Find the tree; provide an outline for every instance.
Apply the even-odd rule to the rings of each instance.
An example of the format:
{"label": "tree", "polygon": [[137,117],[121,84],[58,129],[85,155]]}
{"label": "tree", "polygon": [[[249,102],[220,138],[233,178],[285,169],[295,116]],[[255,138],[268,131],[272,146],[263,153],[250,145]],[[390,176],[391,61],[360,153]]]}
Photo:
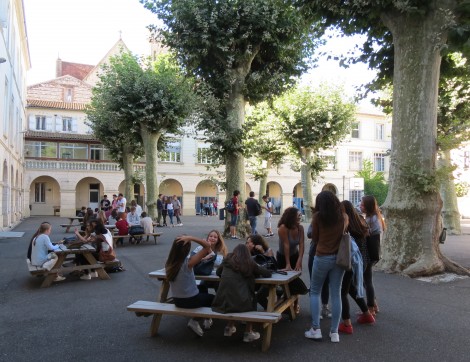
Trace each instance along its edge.
{"label": "tree", "polygon": [[231,1],[203,0],[140,0],[144,5],[158,16],[164,24],[162,28],[153,27],[157,34],[161,34],[164,43],[175,51],[177,57],[189,72],[209,86],[218,102],[219,108],[215,118],[204,117],[200,123],[200,129],[204,130],[206,137],[213,145],[213,152],[226,164],[226,191],[229,196],[236,189],[241,191],[240,199],[245,199],[245,171],[242,138],[246,101],[252,104],[278,94],[293,84],[295,80],[307,67],[306,60],[310,54],[316,37],[308,37],[314,27],[307,24],[300,12],[288,2],[281,0],[235,0]]}
{"label": "tree", "polygon": [[456,188],[454,183],[453,170],[456,168],[452,165],[450,151],[458,147],[463,143],[470,139],[470,69],[466,59],[459,53],[452,53],[444,57],[441,67],[441,75],[439,89],[438,112],[437,124],[439,157],[438,162],[443,176],[441,180],[440,191],[443,202],[442,216],[444,225],[447,229],[447,233],[452,234],[461,234],[460,221],[460,214],[458,209]]}
{"label": "tree", "polygon": [[90,105],[86,110],[87,118],[87,123],[92,129],[94,134],[107,148],[110,152],[112,159],[117,162],[124,171],[125,179],[125,188],[124,195],[129,199],[133,196],[134,190],[133,173],[134,175],[134,160],[144,155],[140,133],[128,128],[133,121],[133,117],[120,111],[120,107],[118,99],[120,89],[129,90],[139,77],[141,70],[136,61],[135,63],[131,54],[124,53],[116,57],[111,57],[109,65],[103,65],[103,72],[97,85],[92,90],[92,97]]}
{"label": "tree", "polygon": [[371,160],[364,160],[362,170],[358,171],[355,175],[355,177],[362,178],[364,179],[364,193],[367,195],[372,195],[377,199],[378,205],[382,205],[386,198],[388,190],[388,186],[385,180],[383,172],[378,172],[374,171],[374,166]]}
{"label": "tree", "polygon": [[281,126],[287,140],[296,152],[301,161],[301,179],[304,207],[307,218],[311,217],[310,207],[313,207],[312,180],[322,169],[322,163],[318,156],[320,151],[333,147],[346,135],[350,128],[350,124],[354,121],[355,107],[351,101],[346,101],[341,89],[322,85],[314,90],[306,88],[297,88],[287,92],[274,102],[275,112],[282,121]]}
{"label": "tree", "polygon": [[189,78],[185,77],[179,68],[169,55],[162,55],[152,64],[148,63],[140,64],[137,58],[129,54],[123,54],[112,58],[109,66],[104,68],[94,96],[94,103],[101,108],[95,107],[95,113],[101,112],[104,116],[113,115],[124,122],[118,124],[119,129],[130,134],[138,135],[143,144],[146,158],[146,173],[147,205],[150,217],[156,217],[155,207],[158,195],[157,168],[158,164],[158,150],[162,145],[162,135],[167,133],[176,134],[189,117],[196,103],[196,98],[193,89],[193,84]]}
{"label": "tree", "polygon": [[248,172],[252,174],[256,180],[260,180],[259,194],[258,196],[260,204],[262,201],[262,196],[266,194],[267,188],[267,180],[269,171],[280,166],[284,163],[286,156],[291,154],[290,147],[282,130],[280,119],[275,115],[271,105],[267,102],[262,102],[248,110],[246,119],[244,137],[244,151],[247,156],[247,162],[251,167]]}
{"label": "tree", "polygon": [[[389,193],[383,206],[387,222],[384,241],[383,258],[379,265],[383,270],[403,273],[410,276],[431,275],[448,269],[460,272],[466,272],[444,257],[439,249],[438,239],[441,232],[439,218],[442,202],[439,196],[436,170],[437,104],[441,51],[448,45],[461,43],[468,38],[468,30],[461,25],[468,21],[468,4],[464,1],[450,0],[410,1],[388,0],[374,0],[370,1],[354,0],[346,2],[331,0],[302,0],[315,16],[323,16],[326,22],[339,27],[348,34],[361,33],[368,35],[368,40],[363,47],[362,60],[367,60],[372,67],[379,66],[380,71],[393,70],[393,108],[392,143]],[[394,57],[384,56],[392,48]]]}

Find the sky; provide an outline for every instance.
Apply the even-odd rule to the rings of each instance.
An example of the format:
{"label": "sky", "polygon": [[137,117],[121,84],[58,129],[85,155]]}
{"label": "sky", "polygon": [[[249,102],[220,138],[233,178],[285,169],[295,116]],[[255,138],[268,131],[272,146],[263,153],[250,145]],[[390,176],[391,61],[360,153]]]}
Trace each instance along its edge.
{"label": "sky", "polygon": [[[32,69],[28,72],[28,86],[55,78],[55,64],[58,57],[65,61],[94,65],[98,63],[118,40],[120,36],[132,52],[139,55],[149,54],[148,31],[145,26],[158,22],[156,16],[142,6],[138,0],[24,0],[26,21]],[[320,82],[324,82],[343,85],[347,94],[351,97],[355,95],[355,87],[372,80],[374,74],[363,64],[359,64],[347,69],[340,68],[337,61],[324,59],[320,60],[317,68],[313,69],[303,76],[302,83],[314,86]],[[355,45],[355,39],[342,38],[329,41],[327,46],[319,50],[330,52],[334,55],[345,53]]]}

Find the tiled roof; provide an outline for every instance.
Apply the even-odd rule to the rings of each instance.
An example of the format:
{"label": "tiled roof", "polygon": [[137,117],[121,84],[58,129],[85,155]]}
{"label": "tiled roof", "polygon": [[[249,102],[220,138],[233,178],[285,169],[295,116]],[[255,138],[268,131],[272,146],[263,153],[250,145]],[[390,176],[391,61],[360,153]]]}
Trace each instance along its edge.
{"label": "tiled roof", "polygon": [[80,64],[78,63],[68,62],[57,60],[60,61],[60,65],[57,70],[58,70],[56,77],[60,77],[66,75],[70,75],[78,79],[83,80],[90,71],[94,69],[95,65]]}
{"label": "tiled roof", "polygon": [[69,133],[42,131],[30,131],[25,132],[25,139],[30,139],[53,140],[55,141],[60,140],[64,140],[71,141],[69,140],[84,141],[93,141],[100,142],[91,134],[85,134]]}
{"label": "tiled roof", "polygon": [[50,101],[34,99],[27,99],[27,107],[35,107],[48,108],[68,110],[74,110],[81,111],[85,110],[86,106],[86,104],[82,103],[71,103],[54,101]]}

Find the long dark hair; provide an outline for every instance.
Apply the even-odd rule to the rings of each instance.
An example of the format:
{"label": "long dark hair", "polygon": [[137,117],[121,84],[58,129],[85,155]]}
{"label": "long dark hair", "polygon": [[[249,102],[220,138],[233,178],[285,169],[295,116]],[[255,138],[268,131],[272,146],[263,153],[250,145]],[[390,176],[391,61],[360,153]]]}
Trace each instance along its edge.
{"label": "long dark hair", "polygon": [[188,255],[190,251],[191,243],[187,243],[185,244],[177,239],[175,239],[172,246],[165,264],[165,269],[168,281],[174,281],[185,259]]}
{"label": "long dark hair", "polygon": [[343,221],[342,211],[343,213],[342,207],[338,198],[332,192],[328,191],[322,191],[317,195],[315,205],[315,210],[318,214],[318,219],[320,224],[324,226],[331,226]]}
{"label": "long dark hair", "polygon": [[385,224],[384,219],[379,208],[375,197],[371,195],[367,195],[362,197],[362,201],[364,208],[366,212],[366,216],[369,217],[376,215],[378,219],[382,225],[382,229],[385,230]]}
{"label": "long dark hair", "polygon": [[[251,241],[255,246],[260,245],[262,246],[264,252],[266,252],[269,248],[269,246],[265,239],[259,234],[252,234],[246,239],[250,239]],[[261,252],[257,252],[256,249],[253,249],[253,250],[255,254],[259,253]]]}
{"label": "long dark hair", "polygon": [[256,265],[251,256],[251,254],[248,248],[245,244],[239,244],[234,248],[233,252],[228,254],[225,258],[233,270],[238,272],[245,277],[249,277],[249,276],[253,275]]}
{"label": "long dark hair", "polygon": [[31,260],[31,258],[33,242],[36,238],[39,235],[51,228],[51,224],[48,222],[42,222],[39,227],[34,234],[31,239],[29,244],[27,254],[27,258]]}
{"label": "long dark hair", "polygon": [[278,223],[278,228],[282,225],[289,229],[293,229],[296,226],[297,222],[297,216],[300,211],[300,210],[294,207],[288,207],[284,212],[281,217]]}
{"label": "long dark hair", "polygon": [[345,200],[341,202],[341,203],[344,208],[344,210],[348,216],[349,220],[348,230],[351,235],[356,239],[358,238],[362,239],[366,237],[368,233],[368,227],[365,221],[357,212],[354,208],[353,204],[349,200]]}

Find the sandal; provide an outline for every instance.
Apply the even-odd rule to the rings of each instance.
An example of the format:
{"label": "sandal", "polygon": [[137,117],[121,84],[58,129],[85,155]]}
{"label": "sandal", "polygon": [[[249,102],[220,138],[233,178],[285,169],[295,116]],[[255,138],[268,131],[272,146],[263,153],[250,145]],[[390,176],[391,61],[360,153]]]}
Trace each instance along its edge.
{"label": "sandal", "polygon": [[294,310],[296,315],[299,315],[300,313],[300,304],[296,303],[298,304],[294,305]]}

